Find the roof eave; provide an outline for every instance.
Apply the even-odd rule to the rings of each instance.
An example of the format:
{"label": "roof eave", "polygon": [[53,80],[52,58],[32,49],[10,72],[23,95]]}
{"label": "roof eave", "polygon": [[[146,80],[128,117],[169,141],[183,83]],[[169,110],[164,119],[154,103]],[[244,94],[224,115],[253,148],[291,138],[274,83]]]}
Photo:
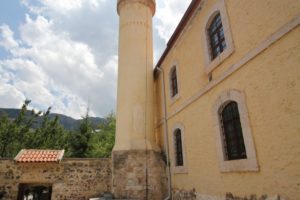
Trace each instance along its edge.
{"label": "roof eave", "polygon": [[157,70],[158,67],[159,69],[161,65],[165,59],[169,52],[172,48],[182,32],[189,21],[197,9],[198,5],[200,4],[201,0],[192,0],[192,1],[189,6],[182,18],[172,35],[167,44],[167,46],[159,60],[156,65],[154,71],[155,74]]}

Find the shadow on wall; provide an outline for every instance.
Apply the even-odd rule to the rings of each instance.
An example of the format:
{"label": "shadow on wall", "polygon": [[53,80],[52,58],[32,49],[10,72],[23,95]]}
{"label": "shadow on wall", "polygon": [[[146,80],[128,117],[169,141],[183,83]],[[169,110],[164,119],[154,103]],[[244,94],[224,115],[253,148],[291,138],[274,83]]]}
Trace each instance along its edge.
{"label": "shadow on wall", "polygon": [[6,193],[5,191],[0,191],[0,200],[3,198]]}

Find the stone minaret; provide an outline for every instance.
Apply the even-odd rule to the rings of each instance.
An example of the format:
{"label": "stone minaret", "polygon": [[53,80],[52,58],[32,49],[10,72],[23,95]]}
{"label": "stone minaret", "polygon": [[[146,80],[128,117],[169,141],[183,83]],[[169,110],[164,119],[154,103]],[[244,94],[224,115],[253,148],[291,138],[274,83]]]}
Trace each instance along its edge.
{"label": "stone minaret", "polygon": [[154,109],[153,94],[153,52],[152,29],[152,18],[155,12],[155,0],[117,0],[117,8],[119,16],[119,55],[118,78],[117,111],[116,141],[113,151],[113,192],[116,198],[151,199],[163,199],[164,187],[165,180],[162,175],[164,171],[163,163],[160,158],[159,149],[155,144],[154,133],[154,118],[153,113]]}

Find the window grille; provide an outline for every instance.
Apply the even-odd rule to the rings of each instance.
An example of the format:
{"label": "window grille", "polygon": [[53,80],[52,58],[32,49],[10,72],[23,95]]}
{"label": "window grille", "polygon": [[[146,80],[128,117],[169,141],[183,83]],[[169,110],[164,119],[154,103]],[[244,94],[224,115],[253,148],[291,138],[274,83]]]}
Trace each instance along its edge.
{"label": "window grille", "polygon": [[221,122],[223,130],[224,146],[225,153],[228,161],[229,160],[246,159],[247,157],[246,152],[243,135],[238,108],[238,106],[236,102],[231,102],[225,106],[221,113]]}
{"label": "window grille", "polygon": [[177,78],[177,74],[176,67],[173,67],[173,68],[171,72],[170,83],[171,81],[171,96],[174,97],[177,93],[178,95],[178,87]]}
{"label": "window grille", "polygon": [[220,13],[219,12],[214,18],[211,24],[208,29],[208,33],[210,41],[211,55],[212,60],[222,53],[226,47],[226,45],[223,27],[222,24]]}
{"label": "window grille", "polygon": [[175,139],[175,157],[176,155],[175,161],[176,166],[183,166],[184,162],[183,164],[183,158],[182,141],[182,136],[181,131],[180,129],[176,129],[174,133]]}

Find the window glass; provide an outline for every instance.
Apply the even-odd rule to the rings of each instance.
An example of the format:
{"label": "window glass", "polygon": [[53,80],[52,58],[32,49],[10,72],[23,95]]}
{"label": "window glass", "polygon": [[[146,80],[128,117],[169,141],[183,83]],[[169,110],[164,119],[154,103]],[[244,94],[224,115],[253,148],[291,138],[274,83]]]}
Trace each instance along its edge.
{"label": "window glass", "polygon": [[226,154],[228,160],[245,159],[247,158],[243,135],[238,108],[238,106],[236,102],[231,102],[227,105],[226,105],[221,114],[221,119],[223,128],[224,140],[224,146]]}
{"label": "window glass", "polygon": [[183,166],[183,159],[182,142],[182,138],[181,131],[180,129],[176,129],[174,133],[175,139],[175,155],[176,159],[175,157],[176,166]]}
{"label": "window glass", "polygon": [[170,82],[171,90],[171,96],[174,97],[177,93],[178,95],[178,91],[177,76],[176,67],[173,67],[172,72],[171,70],[171,75],[170,79],[171,78]]}
{"label": "window glass", "polygon": [[223,52],[226,47],[225,37],[220,14],[217,14],[213,20],[210,26],[209,25],[208,33],[210,41],[211,51],[211,55],[212,59],[216,58],[217,56]]}

